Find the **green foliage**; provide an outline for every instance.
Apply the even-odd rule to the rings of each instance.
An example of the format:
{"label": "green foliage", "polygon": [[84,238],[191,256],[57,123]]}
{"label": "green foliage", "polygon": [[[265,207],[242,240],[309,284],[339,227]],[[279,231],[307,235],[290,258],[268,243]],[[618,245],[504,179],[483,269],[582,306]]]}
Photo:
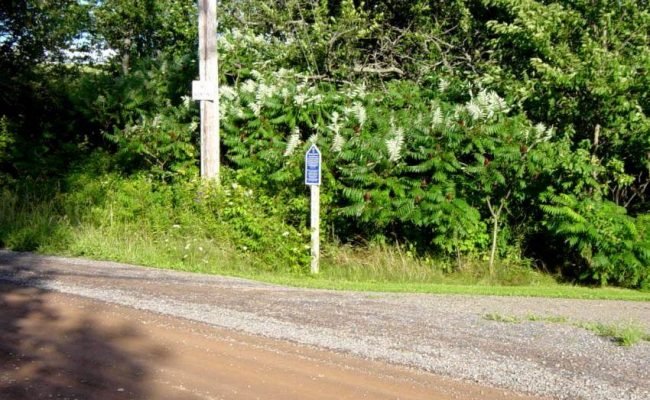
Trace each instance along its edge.
{"label": "green foliage", "polygon": [[224,188],[211,187],[195,180],[171,185],[142,175],[126,178],[102,171],[104,160],[95,157],[94,164],[85,164],[67,178],[63,185],[53,188],[37,188],[39,183],[26,184],[14,191],[2,190],[2,204],[0,208],[0,244],[14,250],[43,250],[64,251],[71,249],[80,252],[108,251],[92,242],[80,247],[80,240],[86,242],[76,231],[109,236],[136,235],[162,240],[177,244],[183,242],[180,248],[173,248],[177,263],[194,262],[202,254],[206,256],[217,247],[227,247],[238,251],[256,270],[304,273],[309,260],[306,231],[287,224],[282,217],[287,213],[276,199],[229,181],[227,173]]}
{"label": "green foliage", "polygon": [[[47,1],[27,0],[25,1],[5,1],[0,4],[0,69],[3,73],[1,76],[4,83],[23,68],[31,68],[36,64],[46,59],[53,60],[61,59],[64,55],[62,51],[70,46],[73,38],[77,37],[83,29],[88,27],[90,20],[88,13],[89,7],[86,3],[73,0],[51,0]],[[4,75],[7,71],[12,73]]]}
{"label": "green foliage", "polygon": [[603,165],[618,165],[618,180],[611,176],[594,174],[594,179],[608,186],[610,199],[620,205],[640,211],[647,210],[647,204],[635,194],[645,190],[648,179],[648,156],[650,148],[650,121],[647,116],[650,109],[647,92],[648,78],[644,72],[650,67],[650,50],[646,33],[650,27],[650,16],[646,1],[571,1],[551,2],[498,0],[485,2],[500,11],[500,17],[487,23],[488,30],[494,35],[488,46],[493,48],[491,63],[486,66],[486,73],[480,80],[509,94],[533,119],[552,124],[564,131],[573,132],[574,148],[583,141],[588,141],[594,161]]}
{"label": "green foliage", "polygon": [[97,34],[96,41],[103,40],[107,46],[117,52],[123,73],[127,74],[135,62],[151,57],[157,57],[161,52],[174,54],[181,57],[191,51],[197,34],[196,19],[196,5],[191,2],[181,2],[170,0],[105,0],[99,2],[93,13],[95,29]]}
{"label": "green foliage", "polygon": [[[542,206],[546,216],[544,224],[552,233],[565,238],[567,246],[575,251],[579,261],[586,267],[581,277],[591,279],[601,284],[614,283],[637,287],[646,283],[650,276],[650,237],[646,236],[646,232],[638,229],[634,219],[626,214],[625,209],[607,201],[599,201],[588,198],[580,200],[570,195],[552,195],[548,195],[549,204]],[[639,223],[647,222],[647,218],[642,218]]]}
{"label": "green foliage", "polygon": [[13,135],[9,129],[9,125],[7,117],[3,115],[0,119],[0,162],[6,161],[9,157],[9,146],[14,142]]}
{"label": "green foliage", "polygon": [[[81,225],[97,234],[119,235],[105,220],[124,227],[140,225],[179,244],[186,225],[200,226],[201,241],[218,238],[262,263],[300,271],[307,263],[303,241],[308,207],[303,178],[303,153],[311,143],[319,144],[324,160],[322,206],[327,237],[347,243],[406,243],[413,257],[444,257],[446,270],[469,271],[497,255],[496,280],[515,281],[522,275],[511,265],[550,264],[569,279],[648,288],[648,190],[650,186],[649,49],[647,38],[650,19],[646,0],[565,1],[457,0],[444,2],[380,0],[225,0],[219,3],[222,147],[223,163],[234,170],[221,191],[193,182],[198,173],[198,108],[188,98],[190,82],[197,77],[195,2],[114,0],[83,2],[58,0],[0,5],[0,161],[2,181],[24,180],[26,185],[64,179],[63,194],[55,190],[62,233]],[[106,63],[62,64],[72,43],[113,49]],[[49,224],[36,216],[35,231],[12,229],[12,245],[37,249]],[[95,175],[69,172],[82,159]],[[203,259],[194,241],[187,256]],[[60,234],[62,246],[76,236]]]}

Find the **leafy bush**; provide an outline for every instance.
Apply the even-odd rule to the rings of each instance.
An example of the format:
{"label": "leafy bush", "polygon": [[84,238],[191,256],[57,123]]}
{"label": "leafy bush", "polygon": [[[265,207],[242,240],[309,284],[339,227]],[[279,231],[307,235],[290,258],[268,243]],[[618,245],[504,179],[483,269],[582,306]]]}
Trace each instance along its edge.
{"label": "leafy bush", "polygon": [[578,262],[582,263],[583,273],[581,278],[594,280],[602,285],[612,283],[635,287],[646,285],[650,275],[650,236],[647,236],[647,217],[641,217],[637,220],[627,215],[625,209],[609,201],[601,201],[589,198],[579,199],[573,195],[548,195],[549,203],[542,207],[546,215],[545,226],[554,234],[565,238],[566,243],[576,254]]}

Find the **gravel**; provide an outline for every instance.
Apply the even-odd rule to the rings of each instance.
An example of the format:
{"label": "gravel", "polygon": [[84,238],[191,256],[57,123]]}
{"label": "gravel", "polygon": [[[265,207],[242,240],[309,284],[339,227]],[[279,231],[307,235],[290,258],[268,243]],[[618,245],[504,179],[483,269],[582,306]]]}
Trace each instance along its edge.
{"label": "gravel", "polygon": [[[650,400],[650,342],[643,342],[631,347],[623,347],[576,326],[571,322],[600,322],[606,324],[635,322],[650,332],[650,302],[638,302],[479,296],[361,293],[290,288],[238,279],[153,269],[108,262],[101,262],[0,251],[0,280],[81,296],[188,319],[241,332],[294,342],[408,366],[437,374],[527,393],[559,399]],[[511,323],[489,320],[484,317],[490,313],[521,318],[521,322]],[[528,315],[566,318],[568,322],[528,321]]]}

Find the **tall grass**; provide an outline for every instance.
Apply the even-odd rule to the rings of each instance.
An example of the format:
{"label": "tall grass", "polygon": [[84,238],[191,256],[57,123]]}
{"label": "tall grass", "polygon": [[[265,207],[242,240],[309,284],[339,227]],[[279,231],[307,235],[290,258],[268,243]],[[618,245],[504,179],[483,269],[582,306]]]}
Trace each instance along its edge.
{"label": "tall grass", "polygon": [[333,280],[368,282],[425,283],[471,285],[551,285],[556,284],[555,280],[551,277],[514,262],[505,262],[498,264],[495,268],[494,274],[490,274],[486,266],[485,262],[471,259],[465,261],[460,269],[453,267],[446,261],[417,255],[406,247],[399,244],[387,245],[383,244],[360,247],[330,245],[325,248],[323,260],[323,278]]}

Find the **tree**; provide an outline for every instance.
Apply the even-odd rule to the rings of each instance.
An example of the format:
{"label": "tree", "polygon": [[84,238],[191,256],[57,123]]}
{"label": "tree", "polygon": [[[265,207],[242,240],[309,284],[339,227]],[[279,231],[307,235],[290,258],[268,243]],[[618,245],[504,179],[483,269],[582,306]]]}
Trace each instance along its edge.
{"label": "tree", "polygon": [[123,74],[127,74],[134,61],[158,56],[164,52],[170,52],[178,56],[195,52],[197,11],[195,2],[167,0],[108,0],[97,3],[95,14],[95,24],[98,40],[103,39],[108,47],[117,52]]}

